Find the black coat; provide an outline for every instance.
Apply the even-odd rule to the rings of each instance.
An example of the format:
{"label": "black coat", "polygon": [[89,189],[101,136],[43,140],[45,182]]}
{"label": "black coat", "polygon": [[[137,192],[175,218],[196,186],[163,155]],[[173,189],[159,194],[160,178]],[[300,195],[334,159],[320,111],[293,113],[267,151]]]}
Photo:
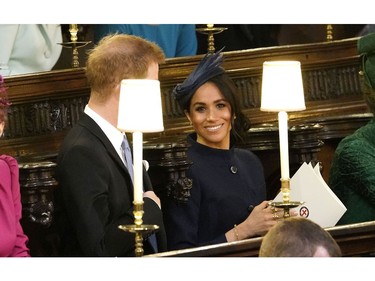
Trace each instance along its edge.
{"label": "black coat", "polygon": [[186,174],[193,182],[191,194],[186,203],[176,202],[170,199],[163,203],[164,219],[167,233],[168,249],[173,250],[214,244],[227,242],[225,235],[227,231],[233,228],[234,224],[239,224],[245,220],[251,211],[251,206],[256,206],[266,199],[266,184],[262,164],[256,155],[249,150],[234,148],[228,150],[216,149],[208,147],[196,142],[196,134],[192,134],[188,138],[190,146],[188,150],[188,157],[192,164]]}
{"label": "black coat", "polygon": [[[134,234],[118,229],[118,225],[134,224],[133,207],[133,185],[129,173],[110,141],[94,120],[84,113],[82,118],[69,133],[64,141],[57,159],[57,171],[56,175],[59,185],[55,193],[57,205],[57,216],[56,221],[62,241],[62,256],[134,256]],[[159,252],[166,250],[166,239],[161,210],[155,202],[148,198],[144,198],[144,206],[143,224],[158,224],[160,228],[157,234]],[[152,190],[151,183],[146,171],[144,169],[144,190]],[[154,253],[147,240],[144,241],[144,254]]]}

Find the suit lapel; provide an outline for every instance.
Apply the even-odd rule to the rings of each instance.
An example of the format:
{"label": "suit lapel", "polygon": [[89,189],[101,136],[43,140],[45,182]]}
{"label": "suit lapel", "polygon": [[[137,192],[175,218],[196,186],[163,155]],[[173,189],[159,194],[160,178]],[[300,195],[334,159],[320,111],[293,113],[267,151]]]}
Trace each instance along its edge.
{"label": "suit lapel", "polygon": [[80,119],[79,123],[86,128],[99,139],[106,149],[108,153],[114,160],[126,173],[129,177],[130,181],[131,181],[130,175],[124,164],[122,160],[119,156],[117,152],[108,138],[102,130],[94,120],[86,114],[83,114],[82,118]]}

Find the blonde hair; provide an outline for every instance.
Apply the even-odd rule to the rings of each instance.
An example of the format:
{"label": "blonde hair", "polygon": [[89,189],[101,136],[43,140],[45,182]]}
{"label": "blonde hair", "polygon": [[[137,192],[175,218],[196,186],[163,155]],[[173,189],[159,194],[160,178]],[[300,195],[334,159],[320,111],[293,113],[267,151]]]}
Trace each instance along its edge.
{"label": "blonde hair", "polygon": [[97,46],[88,53],[88,58],[86,66],[86,77],[91,88],[99,100],[104,100],[123,79],[140,79],[146,77],[149,65],[154,62],[160,64],[165,62],[165,56],[161,48],[157,45],[142,38],[133,35],[119,34],[112,34],[106,36],[101,39]]}

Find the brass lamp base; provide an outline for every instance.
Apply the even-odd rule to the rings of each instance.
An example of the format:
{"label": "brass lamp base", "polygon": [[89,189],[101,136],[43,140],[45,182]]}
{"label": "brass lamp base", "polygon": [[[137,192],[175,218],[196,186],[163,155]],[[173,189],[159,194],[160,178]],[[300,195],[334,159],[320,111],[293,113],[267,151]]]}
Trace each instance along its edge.
{"label": "brass lamp base", "polygon": [[72,61],[71,66],[74,68],[79,68],[79,54],[78,50],[79,48],[84,47],[90,43],[91,43],[91,41],[88,41],[84,42],[69,42],[57,43],[63,46],[64,48],[68,48],[72,49]]}
{"label": "brass lamp base", "polygon": [[159,229],[159,226],[157,225],[122,225],[118,225],[119,229],[132,233],[142,232],[142,233],[146,234],[147,232],[151,232],[155,231]]}
{"label": "brass lamp base", "polygon": [[208,35],[208,40],[207,38],[208,44],[208,53],[213,53],[215,52],[214,41],[214,34],[218,34],[228,29],[229,28],[221,27],[213,27],[213,25],[209,25],[208,23],[207,28],[197,28],[196,31],[202,34]]}
{"label": "brass lamp base", "polygon": [[281,208],[285,210],[284,211],[283,218],[287,218],[290,217],[290,209],[297,207],[305,203],[304,201],[292,201],[290,202],[272,202],[271,201],[270,206],[277,208]]}
{"label": "brass lamp base", "polygon": [[135,255],[138,257],[143,256],[144,251],[143,248],[143,235],[157,231],[159,229],[159,225],[137,225],[133,224],[135,225],[119,225],[118,228],[124,231],[132,233],[135,233]]}
{"label": "brass lamp base", "polygon": [[284,211],[283,218],[287,218],[290,217],[290,209],[293,208],[297,207],[305,203],[302,201],[290,201],[290,179],[281,179],[281,189],[283,201],[281,202],[271,202],[270,205],[275,208],[280,208],[284,209]]}
{"label": "brass lamp base", "polygon": [[132,233],[135,233],[135,256],[140,257],[141,255],[142,257],[144,252],[143,247],[143,235],[144,235],[155,232],[159,229],[159,225],[147,225],[143,224],[143,220],[142,219],[144,211],[143,210],[143,202],[133,202],[134,206],[134,210],[133,212],[135,220],[134,219],[135,224],[131,225],[119,225],[118,228],[124,231]]}

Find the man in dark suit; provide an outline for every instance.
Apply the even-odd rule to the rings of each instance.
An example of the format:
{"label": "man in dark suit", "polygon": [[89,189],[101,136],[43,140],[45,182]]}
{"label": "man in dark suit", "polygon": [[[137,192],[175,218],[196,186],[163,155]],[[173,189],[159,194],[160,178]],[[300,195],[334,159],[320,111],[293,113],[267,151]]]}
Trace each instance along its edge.
{"label": "man in dark suit", "polygon": [[[118,225],[134,224],[133,205],[133,183],[126,165],[126,161],[121,151],[121,146],[124,136],[117,128],[117,120],[121,79],[158,79],[159,64],[164,62],[165,58],[162,50],[155,44],[138,37],[130,35],[111,35],[102,39],[96,47],[90,52],[87,63],[86,72],[87,78],[91,88],[90,98],[83,115],[66,137],[61,148],[57,161],[57,178],[59,185],[55,195],[58,209],[56,221],[61,238],[62,256],[134,256],[135,241],[134,234],[120,230]],[[152,190],[151,182],[144,169],[144,211],[143,224],[157,224],[160,228],[156,234],[159,252],[166,249],[166,241],[161,209],[160,200]],[[155,253],[150,244],[149,239],[144,239],[144,254]]]}

